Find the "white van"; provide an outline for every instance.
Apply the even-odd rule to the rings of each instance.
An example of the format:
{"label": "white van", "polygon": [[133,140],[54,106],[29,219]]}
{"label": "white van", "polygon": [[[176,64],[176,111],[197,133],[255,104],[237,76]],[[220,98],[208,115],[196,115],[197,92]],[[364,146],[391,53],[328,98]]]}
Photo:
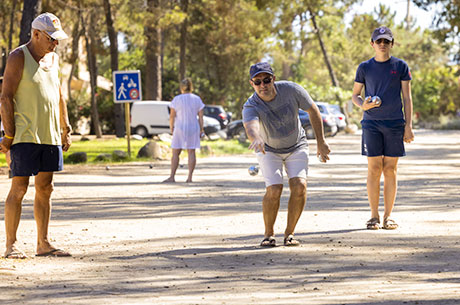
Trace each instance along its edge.
{"label": "white van", "polygon": [[[163,133],[170,133],[169,122],[170,107],[169,109],[170,102],[164,101],[140,101],[132,103],[131,111],[131,122],[130,124],[132,132],[141,136],[146,137],[150,135],[155,135]],[[220,123],[215,119],[207,116],[203,116],[204,128],[206,135],[220,131]]]}

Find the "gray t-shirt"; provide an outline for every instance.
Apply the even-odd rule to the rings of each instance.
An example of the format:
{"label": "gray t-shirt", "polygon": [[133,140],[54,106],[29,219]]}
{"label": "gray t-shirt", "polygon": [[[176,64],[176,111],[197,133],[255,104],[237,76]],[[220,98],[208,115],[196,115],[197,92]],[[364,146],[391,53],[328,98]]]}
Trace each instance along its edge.
{"label": "gray t-shirt", "polygon": [[313,103],[313,101],[307,91],[298,84],[288,81],[280,81],[274,83],[275,88],[277,93],[275,98],[269,102],[264,102],[255,92],[246,102],[243,107],[243,123],[255,120],[259,120],[261,136],[265,143],[265,150],[276,153],[289,153],[301,147],[308,145],[304,130],[301,125],[298,113],[299,108],[307,111]]}

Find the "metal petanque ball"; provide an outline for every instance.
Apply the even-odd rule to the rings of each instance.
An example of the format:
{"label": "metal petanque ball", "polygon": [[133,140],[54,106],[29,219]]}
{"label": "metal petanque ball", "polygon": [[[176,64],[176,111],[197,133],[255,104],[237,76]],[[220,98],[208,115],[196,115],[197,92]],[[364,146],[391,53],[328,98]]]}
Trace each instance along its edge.
{"label": "metal petanque ball", "polygon": [[254,176],[258,174],[259,170],[260,169],[256,166],[250,166],[248,169],[249,174],[252,176]]}
{"label": "metal petanque ball", "polygon": [[318,155],[318,158],[319,162],[324,163],[326,163],[326,159],[321,155]]}
{"label": "metal petanque ball", "polygon": [[379,96],[373,96],[371,100],[373,103],[374,101],[376,105],[380,104],[381,102],[381,100]]}

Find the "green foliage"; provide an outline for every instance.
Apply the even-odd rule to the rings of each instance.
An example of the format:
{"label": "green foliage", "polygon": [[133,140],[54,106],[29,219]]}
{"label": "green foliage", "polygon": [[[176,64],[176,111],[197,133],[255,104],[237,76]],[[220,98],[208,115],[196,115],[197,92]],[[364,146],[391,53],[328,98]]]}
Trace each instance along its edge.
{"label": "green foliage", "polygon": [[460,92],[458,89],[458,80],[457,71],[451,67],[444,66],[421,72],[414,72],[413,77],[419,81],[413,83],[412,90],[414,110],[421,119],[436,120],[441,115],[456,114],[460,106]]}
{"label": "green foliage", "polygon": [[309,82],[304,81],[299,83],[302,86],[309,92],[313,100],[317,101],[326,102],[331,104],[335,104],[339,105],[339,101],[336,99],[338,95],[342,101],[351,99],[351,90],[345,90],[339,87],[333,87],[327,84],[319,85]]}
{"label": "green foliage", "polygon": [[[215,156],[229,155],[242,154],[251,154],[252,152],[248,149],[249,145],[248,141],[241,143],[236,139],[228,140],[206,141],[202,141],[200,146],[210,146],[212,151]],[[199,156],[205,157],[200,152]]]}
{"label": "green foliage", "polygon": [[[2,0],[0,3],[0,46],[2,52],[9,52],[8,48],[10,37],[10,22],[11,14],[13,13],[13,17],[12,40],[11,45],[13,49],[17,47],[19,43],[19,36],[21,15],[21,1],[16,1],[15,11],[13,11],[13,0]],[[0,69],[2,68],[0,65]]]}
{"label": "green foliage", "polygon": [[187,56],[188,74],[194,81],[198,93],[207,104],[218,104],[225,105],[235,112],[240,112],[241,104],[245,102],[251,91],[248,82],[248,69],[251,64],[263,58],[266,51],[264,40],[270,33],[269,29],[271,18],[262,11],[258,11],[255,7],[253,1],[217,1],[204,0],[200,1],[194,1],[189,14],[189,50]]}
{"label": "green foliage", "polygon": [[435,27],[435,34],[441,41],[452,40],[456,45],[452,50],[452,54],[455,61],[458,63],[460,62],[460,56],[459,52],[460,46],[460,1],[456,0],[413,0],[414,3],[420,7],[426,9],[435,7],[440,12],[434,16],[433,23]]}
{"label": "green foliage", "polygon": [[[73,142],[69,151],[64,153],[64,160],[66,164],[67,156],[75,152],[87,152],[88,163],[100,163],[94,159],[100,154],[112,154],[113,150],[118,150],[127,151],[127,140],[122,138],[105,138],[101,139],[95,139],[88,141],[75,141]],[[135,161],[138,150],[148,142],[147,138],[140,141],[131,141],[131,161]]]}
{"label": "green foliage", "polygon": [[71,126],[77,126],[77,123],[80,117],[90,117],[90,105],[88,102],[89,98],[89,94],[84,90],[72,91],[72,99],[67,102],[67,106],[69,119]]}
{"label": "green foliage", "polygon": [[[275,0],[271,1],[249,0],[220,1],[216,0],[190,0],[187,11],[183,11],[179,0],[158,0],[161,6],[149,7],[151,0],[110,0],[115,28],[124,42],[120,45],[119,70],[141,70],[142,80],[146,80],[146,27],[156,26],[162,29],[162,100],[171,100],[178,92],[180,53],[180,25],[187,20],[186,56],[186,76],[191,77],[195,86],[195,91],[206,104],[220,104],[233,113],[235,118],[240,117],[242,105],[253,92],[248,82],[248,70],[250,65],[258,61],[266,60],[272,63],[278,79],[288,79],[299,83],[305,87],[315,100],[346,104],[350,98],[357,66],[375,55],[369,43],[372,30],[381,25],[388,25],[395,33],[395,44],[391,54],[406,61],[411,69],[414,109],[422,119],[436,120],[441,115],[448,116],[457,112],[460,107],[458,69],[452,65],[453,54],[458,54],[459,5],[457,1],[413,0],[420,7],[440,7],[433,29],[423,30],[395,22],[395,12],[391,6],[382,4],[377,6],[374,12],[353,15],[350,24],[345,24],[345,15],[358,0]],[[95,12],[98,17],[90,30],[96,34],[96,52],[99,74],[112,79],[104,13],[100,0],[43,0],[43,9],[56,13],[61,19],[66,32],[71,33],[80,12],[86,21],[89,12]],[[84,88],[72,91],[72,100],[68,101],[70,121],[73,125],[82,116],[90,117],[90,97]],[[99,115],[105,133],[113,133],[113,104],[111,92],[98,91],[97,96]],[[7,41],[12,0],[0,1],[0,42],[2,49],[7,45]],[[338,87],[333,87],[320,45],[312,24],[313,13],[327,53],[338,82]],[[13,46],[17,45],[22,4],[18,4],[14,19]],[[59,45],[59,50],[62,61],[69,61],[70,40]],[[85,68],[86,54],[77,59]]]}

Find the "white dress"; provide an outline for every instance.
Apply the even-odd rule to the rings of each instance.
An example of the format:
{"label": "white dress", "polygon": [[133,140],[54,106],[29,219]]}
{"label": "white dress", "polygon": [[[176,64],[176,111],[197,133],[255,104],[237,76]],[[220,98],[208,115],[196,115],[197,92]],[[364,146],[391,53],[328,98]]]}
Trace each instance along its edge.
{"label": "white dress", "polygon": [[192,93],[185,93],[177,96],[172,100],[170,108],[174,108],[176,113],[173,136],[172,139],[171,148],[176,149],[196,149],[200,148],[200,128],[198,118],[199,111],[203,109],[205,105],[203,103],[200,97]]}

